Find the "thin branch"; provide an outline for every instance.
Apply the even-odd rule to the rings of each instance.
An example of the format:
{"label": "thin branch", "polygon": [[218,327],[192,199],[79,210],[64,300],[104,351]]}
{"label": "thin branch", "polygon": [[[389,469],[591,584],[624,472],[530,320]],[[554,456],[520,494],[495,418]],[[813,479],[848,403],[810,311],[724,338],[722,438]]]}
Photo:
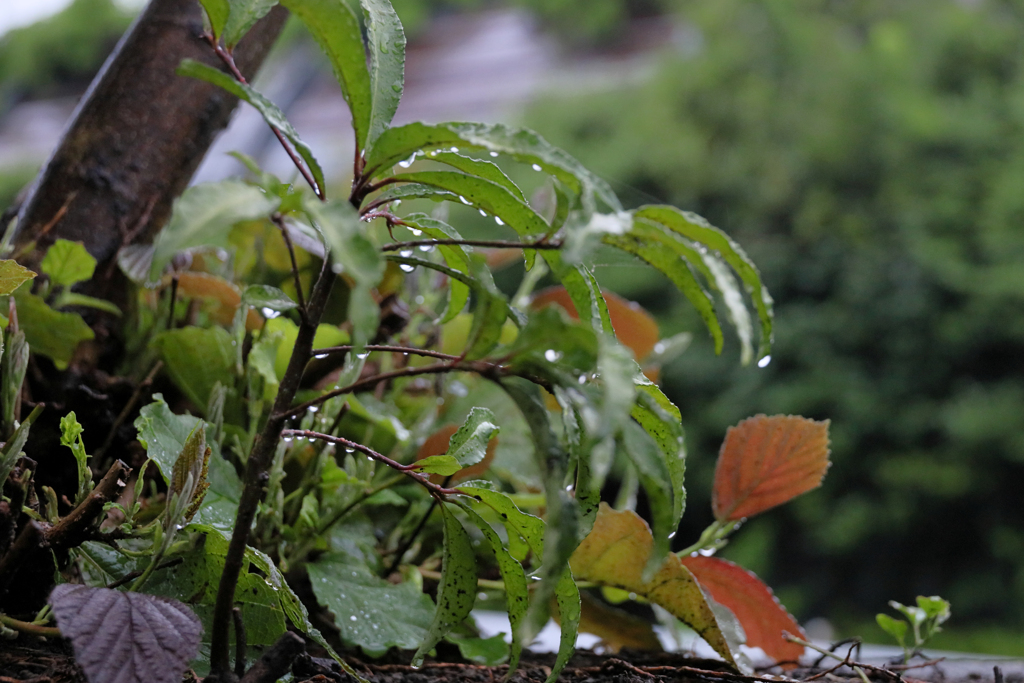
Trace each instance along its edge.
{"label": "thin branch", "polygon": [[[312,176],[309,169],[301,159],[278,127],[268,122],[270,128],[296,167],[313,190],[317,197],[323,201],[327,200],[323,190]],[[216,54],[227,67],[236,80],[241,84],[248,85],[247,81],[238,68],[231,53],[220,45],[210,33],[206,37]]]}
{"label": "thin branch", "polygon": [[20,632],[40,637],[60,637],[60,631],[55,627],[48,627],[15,619],[4,614],[0,614],[0,623],[7,627]]}
{"label": "thin branch", "polygon": [[[436,358],[451,361],[458,361],[460,357],[432,350],[409,347],[390,345],[365,345],[364,350],[372,352],[376,351],[385,352],[399,353]],[[313,350],[314,356],[332,353],[351,351],[354,347],[351,345],[339,345],[341,346],[327,347]]]}
{"label": "thin branch", "polygon": [[298,267],[293,245],[285,225],[283,218],[280,213],[275,213],[271,218],[280,231],[287,248],[290,258],[300,313],[302,316],[306,316],[306,309],[303,291],[300,279]]}
{"label": "thin branch", "polygon": [[387,252],[396,251],[422,246],[443,246],[447,245],[460,246],[474,246],[505,249],[560,249],[563,245],[561,241],[548,241],[544,238],[534,242],[526,243],[514,241],[494,240],[431,239],[392,243],[381,247],[381,251]]}
{"label": "thin branch", "polygon": [[458,490],[446,488],[430,481],[428,475],[415,471],[415,465],[404,465],[366,446],[350,440],[309,430],[289,430],[281,431],[282,438],[294,437],[321,440],[358,451],[379,462],[409,477],[424,487],[435,496],[443,496],[459,494]]}

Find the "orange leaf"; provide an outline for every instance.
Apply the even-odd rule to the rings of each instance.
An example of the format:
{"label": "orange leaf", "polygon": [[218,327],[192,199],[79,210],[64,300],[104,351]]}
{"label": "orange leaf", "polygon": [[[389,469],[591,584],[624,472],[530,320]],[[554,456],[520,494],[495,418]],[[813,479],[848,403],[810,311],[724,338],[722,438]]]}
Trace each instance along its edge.
{"label": "orange leaf", "polygon": [[[418,461],[430,456],[443,455],[448,451],[450,439],[460,428],[456,425],[446,425],[429,436],[420,447],[417,453],[416,460]],[[486,472],[494,458],[498,438],[495,434],[489,439],[484,458],[480,462],[460,470],[453,475],[450,481],[455,482],[477,478]],[[431,480],[438,484],[445,478],[436,474],[431,476]]]}
{"label": "orange leaf", "polygon": [[647,523],[632,511],[617,511],[601,502],[593,528],[570,557],[570,567],[575,578],[634,592],[665,609],[688,625],[730,664],[737,665],[729,645],[700,586],[691,573],[674,553],[669,555],[650,581],[643,581],[643,573],[654,544],[652,535]]}
{"label": "orange leaf", "polygon": [[[609,291],[601,291],[607,303],[612,325],[620,342],[632,350],[636,359],[640,362],[652,352],[660,337],[659,325],[650,314],[638,304]],[[554,304],[564,308],[574,320],[579,317],[568,293],[563,286],[553,286],[534,294],[532,304],[533,308],[541,308],[547,305]]]}
{"label": "orange leaf", "polygon": [[773,416],[757,415],[729,428],[721,449],[716,467],[712,503],[715,516],[719,521],[733,521],[752,516],[785,502],[819,485],[829,465],[828,421],[819,422],[798,416]]}
{"label": "orange leaf", "polygon": [[[217,276],[202,272],[189,271],[179,274],[178,291],[184,296],[207,299],[215,302],[215,307],[211,312],[212,317],[221,325],[231,325],[238,307],[241,301],[241,293],[238,287],[226,280]],[[246,326],[248,330],[257,329],[262,326],[262,319],[251,308],[247,313]]]}
{"label": "orange leaf", "polygon": [[804,653],[804,647],[784,640],[782,636],[783,631],[805,639],[805,635],[800,626],[779,602],[770,589],[751,572],[736,564],[722,559],[697,555],[683,558],[681,563],[688,568],[714,600],[727,608],[736,616],[746,635],[746,645],[760,648],[770,657],[780,662],[794,662]]}

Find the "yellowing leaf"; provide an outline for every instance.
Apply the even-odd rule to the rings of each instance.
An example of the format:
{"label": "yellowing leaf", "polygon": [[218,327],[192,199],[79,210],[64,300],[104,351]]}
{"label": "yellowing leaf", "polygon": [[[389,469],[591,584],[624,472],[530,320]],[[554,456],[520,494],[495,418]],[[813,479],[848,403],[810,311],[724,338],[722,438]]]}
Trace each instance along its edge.
{"label": "yellowing leaf", "polygon": [[[179,275],[178,289],[182,296],[207,299],[214,302],[215,306],[211,313],[216,322],[222,325],[231,325],[242,297],[239,288],[232,283],[224,279],[207,273],[197,272],[184,272]],[[253,309],[247,310],[246,326],[247,330],[259,329],[262,325],[262,319]]]}
{"label": "yellowing leaf", "polygon": [[729,429],[721,449],[715,473],[712,504],[716,520],[733,521],[758,514],[819,486],[829,465],[828,421],[819,422],[798,416],[774,416],[756,415]]}
{"label": "yellowing leaf", "polygon": [[659,640],[650,622],[623,610],[612,607],[596,599],[586,592],[581,592],[582,616],[579,627],[580,633],[589,633],[600,637],[604,648],[616,654],[624,647],[638,650],[659,651],[663,649]]}
{"label": "yellowing leaf", "polygon": [[699,584],[677,556],[670,554],[651,580],[642,581],[643,570],[653,549],[654,541],[648,525],[632,511],[615,511],[602,502],[592,530],[572,555],[569,563],[575,578],[631,591],[664,608],[689,626],[731,665],[736,666],[732,652]]}
{"label": "yellowing leaf", "polygon": [[0,260],[0,296],[10,294],[26,281],[37,276],[34,272],[22,266],[13,260]]}

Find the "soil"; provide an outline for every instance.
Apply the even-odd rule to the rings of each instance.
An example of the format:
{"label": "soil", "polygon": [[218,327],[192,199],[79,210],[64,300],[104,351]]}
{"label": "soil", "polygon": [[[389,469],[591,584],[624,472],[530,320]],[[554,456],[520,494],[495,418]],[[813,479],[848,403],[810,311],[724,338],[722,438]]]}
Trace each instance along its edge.
{"label": "soil", "polygon": [[[860,683],[863,679],[848,666],[833,668],[826,664],[783,671],[777,667],[748,676],[729,671],[721,662],[697,658],[681,653],[625,651],[615,654],[603,654],[580,650],[559,678],[564,683],[771,683],[779,681],[825,681],[829,683]],[[868,680],[879,683],[1024,683],[1024,661],[981,657],[933,659],[906,668],[882,662],[858,663]],[[0,683],[88,683],[74,661],[70,646],[65,640],[19,644],[0,644]],[[381,663],[389,660],[366,661],[352,656],[350,664],[371,683],[504,683],[508,666],[492,667],[454,662],[429,661],[417,668],[401,663]],[[302,655],[293,666],[293,682],[298,683],[351,683],[332,660]],[[524,653],[523,661],[508,683],[543,683],[549,674],[555,655]],[[186,675],[185,680],[198,681],[193,675]]]}

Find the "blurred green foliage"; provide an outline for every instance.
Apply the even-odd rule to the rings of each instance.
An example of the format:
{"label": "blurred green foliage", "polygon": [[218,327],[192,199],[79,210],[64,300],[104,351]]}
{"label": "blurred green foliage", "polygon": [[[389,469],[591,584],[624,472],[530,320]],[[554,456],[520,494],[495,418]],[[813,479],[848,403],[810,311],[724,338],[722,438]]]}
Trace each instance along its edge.
{"label": "blurred green foliage", "polygon": [[[631,202],[666,201],[696,211],[737,237],[760,268],[777,304],[776,345],[768,368],[736,368],[737,345],[717,359],[705,337],[663,374],[666,392],[682,409],[689,442],[689,509],[677,541],[686,545],[711,518],[707,499],[716,452],[727,426],[752,413],[791,413],[832,420],[834,466],[821,489],[754,523],[725,554],[758,572],[801,619],[824,614],[846,624],[882,609],[888,600],[939,593],[953,602],[952,630],[961,625],[1024,625],[1024,511],[1019,497],[1024,475],[1024,49],[1024,1],[938,1],[721,0],[679,3],[679,20],[692,27],[688,44],[662,64],[655,77],[628,90],[560,99],[537,105],[526,122],[608,180]],[[665,334],[700,326],[668,287],[619,262],[598,270],[606,283],[660,313]]]}

